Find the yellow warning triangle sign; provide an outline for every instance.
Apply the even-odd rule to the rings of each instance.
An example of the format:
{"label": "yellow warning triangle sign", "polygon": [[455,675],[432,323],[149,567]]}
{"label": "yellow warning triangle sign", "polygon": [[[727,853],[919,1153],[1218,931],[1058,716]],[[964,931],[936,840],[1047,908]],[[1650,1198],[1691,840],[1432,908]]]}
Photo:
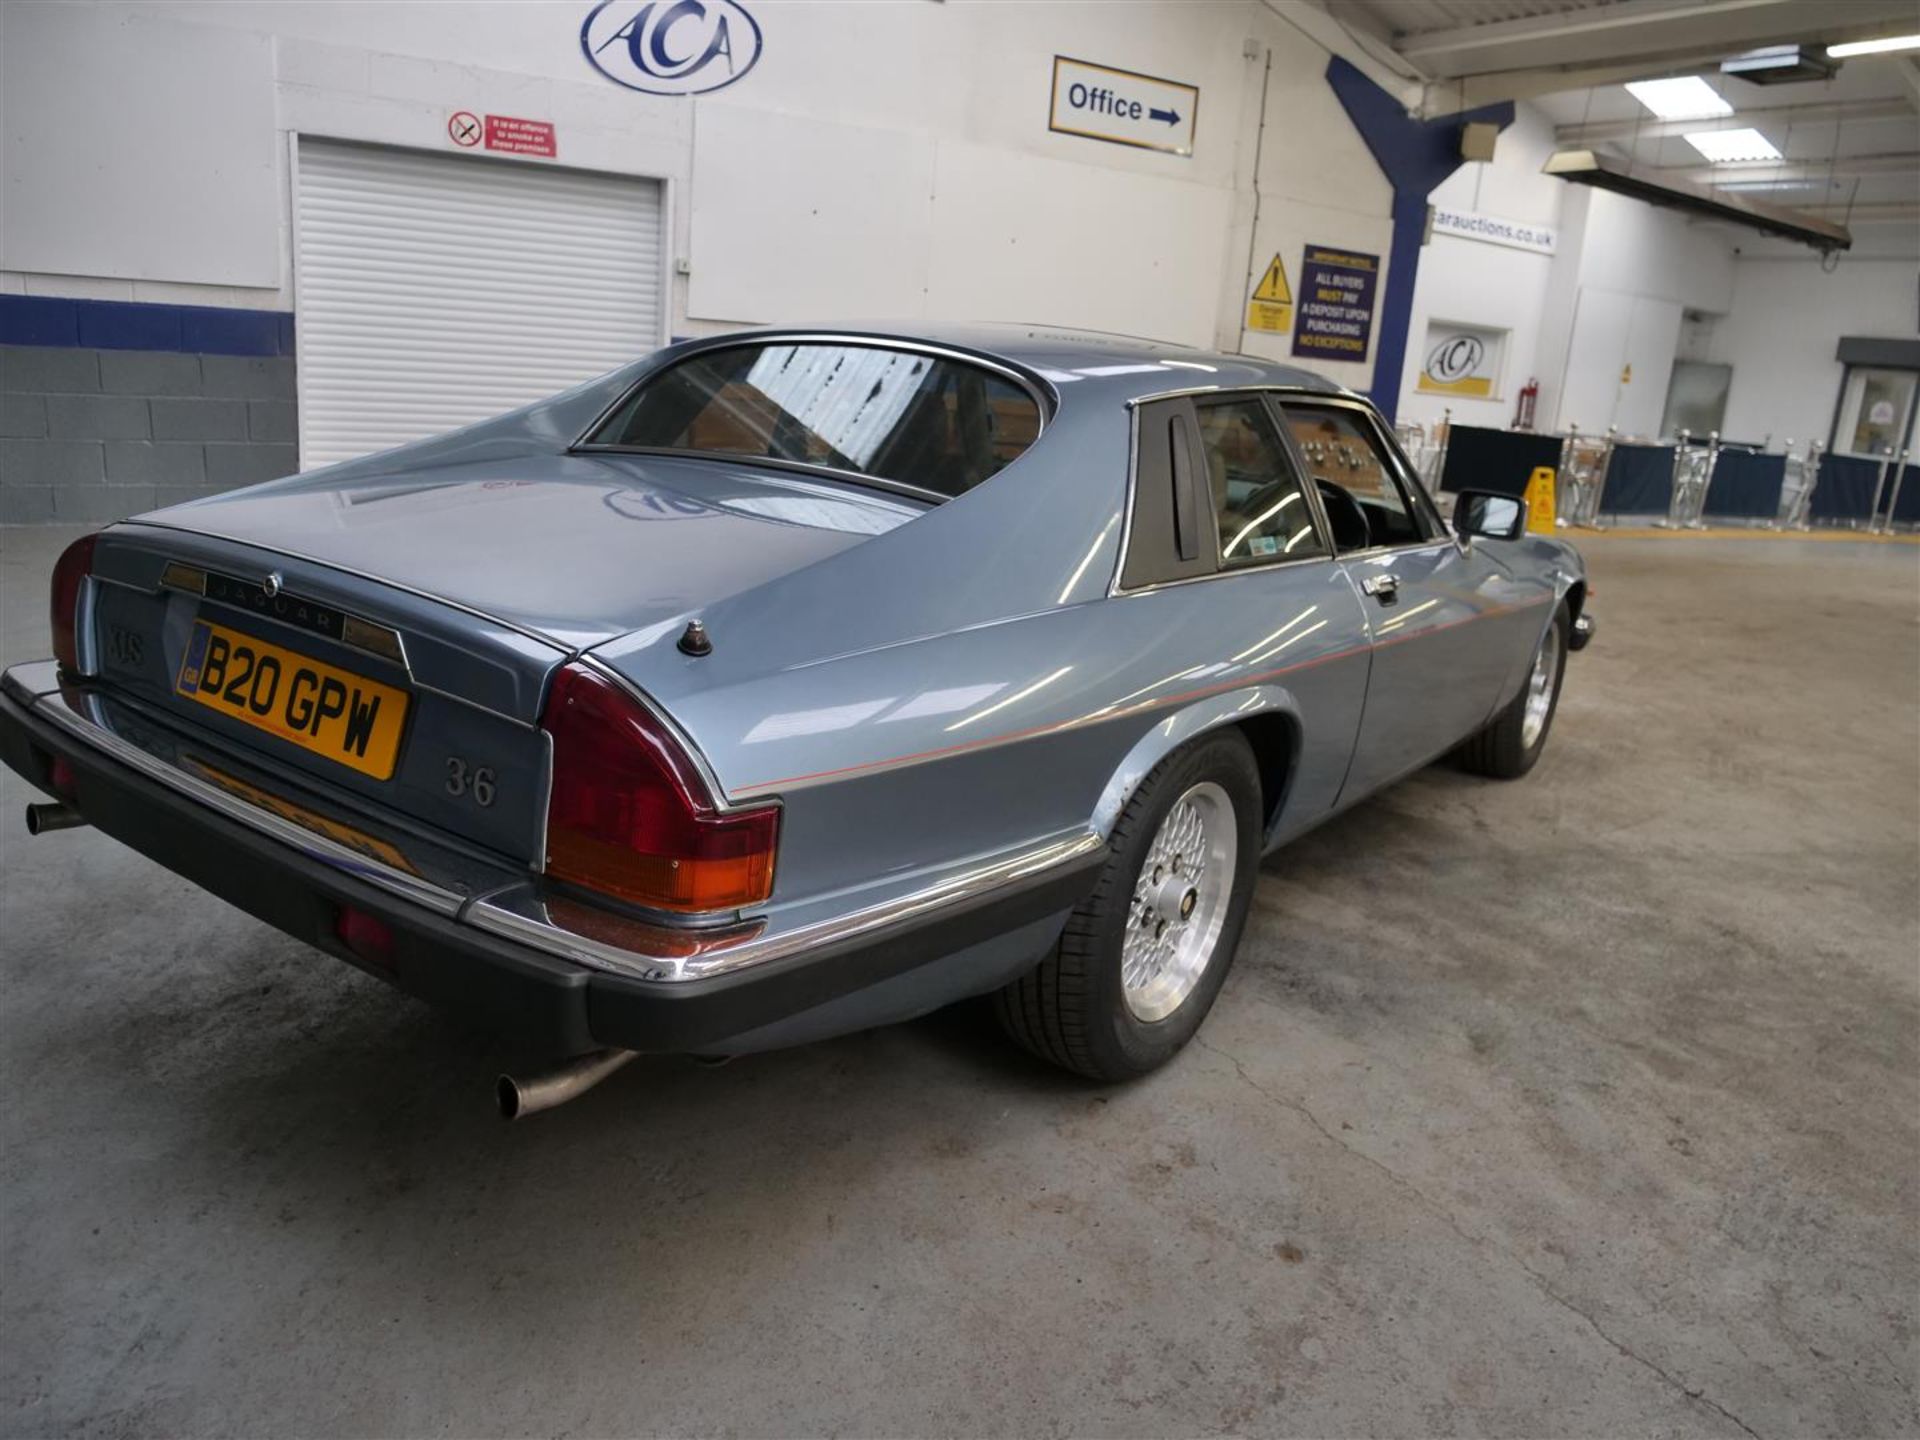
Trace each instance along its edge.
{"label": "yellow warning triangle sign", "polygon": [[1292,298],[1281,255],[1275,254],[1261,281],[1253,293],[1252,299],[1276,303],[1290,303]]}

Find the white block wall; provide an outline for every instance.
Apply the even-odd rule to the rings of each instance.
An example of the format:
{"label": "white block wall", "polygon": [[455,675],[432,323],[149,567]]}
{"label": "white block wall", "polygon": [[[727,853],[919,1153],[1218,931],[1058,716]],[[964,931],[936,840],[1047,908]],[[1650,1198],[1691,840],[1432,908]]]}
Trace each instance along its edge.
{"label": "white block wall", "polygon": [[1844,370],[1835,354],[1839,336],[1914,337],[1920,330],[1920,265],[1910,259],[1841,258],[1828,274],[1813,255],[1743,255],[1734,261],[1730,311],[1714,326],[1709,358],[1733,366],[1725,433],[1754,440],[1770,434],[1776,448],[1790,436],[1802,450],[1809,439],[1828,440]]}
{"label": "white block wall", "polygon": [[[560,146],[558,165],[657,178],[667,185],[671,256],[692,268],[672,283],[668,330],[679,334],[789,318],[1022,318],[1238,346],[1250,252],[1282,251],[1295,268],[1305,242],[1386,253],[1389,190],[1323,78],[1333,49],[1392,84],[1321,10],[1296,0],[1096,5],[747,0],[766,32],[762,59],[737,85],[697,99],[654,97],[616,87],[588,66],[577,41],[587,2],[465,5],[310,3],[297,0],[5,6],[0,37],[9,55],[66,54],[58,85],[10,87],[4,99],[7,152],[29,147],[34,163],[10,169],[0,286],[18,292],[295,309],[290,232],[292,137],[302,135],[446,151],[446,118],[457,108],[554,122]],[[1164,76],[1201,87],[1192,157],[1154,153],[1049,132],[1046,102],[1055,53]],[[167,115],[164,143],[119,144],[80,115]],[[87,60],[123,52],[165,54],[165,70]],[[1346,384],[1369,385],[1372,363],[1324,366]],[[191,92],[193,144],[176,135],[183,90]],[[160,182],[165,204],[120,205]],[[1252,236],[1257,148],[1261,234]],[[1263,89],[1269,141],[1257,146]],[[86,245],[62,231],[85,221]],[[1285,353],[1264,337],[1249,347]]]}

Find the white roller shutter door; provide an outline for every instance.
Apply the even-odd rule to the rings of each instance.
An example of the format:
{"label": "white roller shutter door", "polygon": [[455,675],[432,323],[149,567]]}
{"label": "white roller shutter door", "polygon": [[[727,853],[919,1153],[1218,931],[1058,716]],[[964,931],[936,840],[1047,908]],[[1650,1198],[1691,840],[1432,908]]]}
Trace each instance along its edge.
{"label": "white roller shutter door", "polygon": [[663,343],[662,196],[659,182],[494,160],[301,139],[296,212],[296,333],[301,465],[307,469],[432,435],[539,399],[637,358]]}

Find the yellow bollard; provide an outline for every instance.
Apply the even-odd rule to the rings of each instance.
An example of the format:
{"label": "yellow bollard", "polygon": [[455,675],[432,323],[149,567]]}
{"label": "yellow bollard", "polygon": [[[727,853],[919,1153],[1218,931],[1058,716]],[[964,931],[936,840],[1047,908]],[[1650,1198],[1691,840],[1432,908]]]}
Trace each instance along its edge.
{"label": "yellow bollard", "polygon": [[1533,469],[1524,494],[1528,515],[1526,528],[1530,533],[1555,534],[1555,472],[1553,468],[1544,466]]}

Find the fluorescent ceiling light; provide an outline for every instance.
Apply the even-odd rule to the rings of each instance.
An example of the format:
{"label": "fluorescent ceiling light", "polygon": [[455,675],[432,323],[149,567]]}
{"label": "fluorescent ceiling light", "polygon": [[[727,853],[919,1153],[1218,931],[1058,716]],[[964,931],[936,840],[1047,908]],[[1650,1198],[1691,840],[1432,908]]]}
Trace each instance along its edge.
{"label": "fluorescent ceiling light", "polygon": [[1733,113],[1733,107],[1698,75],[1627,83],[1625,87],[1645,108],[1662,120],[1682,120],[1723,116]]}
{"label": "fluorescent ceiling light", "polygon": [[1713,163],[1772,160],[1781,158],[1781,152],[1756,129],[1741,128],[1687,133],[1683,138],[1697,151]]}
{"label": "fluorescent ceiling light", "polygon": [[1718,189],[1740,193],[1767,193],[1809,191],[1822,188],[1821,182],[1809,180],[1759,179],[1731,179],[1717,182]]}
{"label": "fluorescent ceiling light", "polygon": [[1885,53],[1920,48],[1920,34],[1914,34],[1838,44],[1827,47],[1826,54],[1831,58],[1844,58],[1862,55]]}

